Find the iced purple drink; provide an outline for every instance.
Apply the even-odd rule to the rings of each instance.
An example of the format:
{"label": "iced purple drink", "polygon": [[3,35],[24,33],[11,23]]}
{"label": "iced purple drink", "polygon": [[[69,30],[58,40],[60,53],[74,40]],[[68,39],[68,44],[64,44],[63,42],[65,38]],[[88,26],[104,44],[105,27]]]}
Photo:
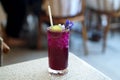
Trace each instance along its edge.
{"label": "iced purple drink", "polygon": [[49,66],[49,71],[50,73],[59,74],[65,74],[63,73],[67,72],[68,60],[68,55],[69,51],[68,53],[69,47],[69,43],[70,29],[62,29],[58,27],[60,25],[57,25],[53,27],[57,27],[54,29],[55,28],[51,29],[50,26],[47,30],[48,45],[48,52]]}
{"label": "iced purple drink", "polygon": [[56,70],[63,70],[67,68],[68,62],[68,54],[69,40],[69,31],[55,32],[51,32],[53,31],[48,30],[48,49],[49,63],[50,68]]}

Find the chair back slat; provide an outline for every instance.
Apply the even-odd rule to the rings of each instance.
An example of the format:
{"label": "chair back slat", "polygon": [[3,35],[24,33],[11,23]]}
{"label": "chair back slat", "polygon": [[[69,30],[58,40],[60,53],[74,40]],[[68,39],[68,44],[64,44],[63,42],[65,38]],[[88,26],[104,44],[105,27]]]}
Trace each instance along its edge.
{"label": "chair back slat", "polygon": [[82,6],[82,8],[81,13],[85,13],[86,7],[86,1],[84,0],[80,0],[80,2]]}
{"label": "chair back slat", "polygon": [[114,5],[116,4],[113,4],[114,0],[112,0],[112,6],[111,4],[112,8],[113,12],[114,10]]}
{"label": "chair back slat", "polygon": [[104,0],[103,2],[104,6],[104,10],[107,10],[107,0]]}

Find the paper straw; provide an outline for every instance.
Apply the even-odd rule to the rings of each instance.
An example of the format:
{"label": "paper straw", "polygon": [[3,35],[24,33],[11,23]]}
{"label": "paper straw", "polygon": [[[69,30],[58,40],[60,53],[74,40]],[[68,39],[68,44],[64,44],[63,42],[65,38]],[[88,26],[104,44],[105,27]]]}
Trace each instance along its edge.
{"label": "paper straw", "polygon": [[48,5],[48,9],[50,21],[51,26],[53,26],[53,22],[52,17],[50,5]]}

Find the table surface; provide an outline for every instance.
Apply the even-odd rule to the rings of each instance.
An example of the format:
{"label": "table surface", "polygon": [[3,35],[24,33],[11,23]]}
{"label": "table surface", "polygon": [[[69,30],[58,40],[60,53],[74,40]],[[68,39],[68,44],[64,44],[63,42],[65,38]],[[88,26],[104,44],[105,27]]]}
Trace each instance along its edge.
{"label": "table surface", "polygon": [[111,79],[93,67],[87,63],[71,53],[68,54],[70,54],[69,56],[69,60],[68,73],[62,76],[60,76],[50,75],[48,72],[48,59],[47,57],[45,58],[38,59],[24,62],[11,65],[0,67],[0,80],[111,80]]}

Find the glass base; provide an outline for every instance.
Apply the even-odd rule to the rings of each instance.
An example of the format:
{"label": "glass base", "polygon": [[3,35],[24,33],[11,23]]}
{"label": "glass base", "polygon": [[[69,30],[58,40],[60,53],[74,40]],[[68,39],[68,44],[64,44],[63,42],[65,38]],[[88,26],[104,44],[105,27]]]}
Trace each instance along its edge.
{"label": "glass base", "polygon": [[63,75],[67,73],[68,71],[68,69],[60,70],[54,70],[50,68],[48,68],[49,73],[52,74],[59,75]]}

